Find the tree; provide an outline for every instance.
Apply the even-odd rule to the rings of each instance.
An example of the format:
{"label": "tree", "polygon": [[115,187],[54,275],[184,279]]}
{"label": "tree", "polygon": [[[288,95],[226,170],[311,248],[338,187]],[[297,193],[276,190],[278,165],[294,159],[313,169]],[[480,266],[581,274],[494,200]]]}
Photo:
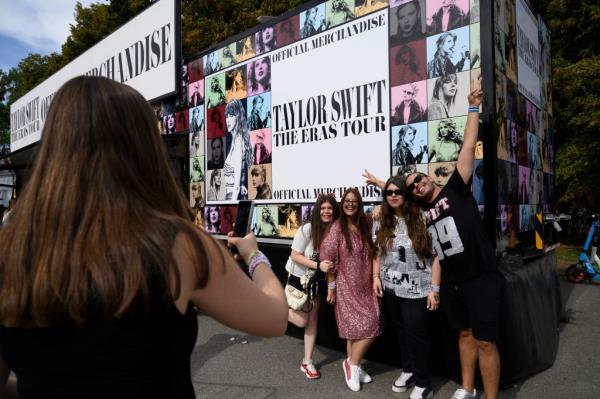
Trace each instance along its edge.
{"label": "tree", "polygon": [[9,75],[11,82],[9,100],[10,103],[14,102],[60,69],[63,65],[62,56],[56,53],[45,56],[38,54],[30,54],[19,62],[17,68],[11,68]]}
{"label": "tree", "polygon": [[183,33],[182,44],[183,56],[186,60],[198,53],[211,47],[228,38],[258,25],[257,16],[276,16],[303,3],[305,0],[280,0],[276,1],[264,0],[182,0],[182,29]]}
{"label": "tree", "polygon": [[151,0],[111,0],[109,4],[94,3],[87,7],[82,6],[80,2],[77,2],[75,8],[75,24],[70,25],[70,35],[66,40],[62,47],[62,53],[65,65],[77,57],[110,34],[139,13],[151,4]]}
{"label": "tree", "polygon": [[10,140],[9,130],[10,120],[10,104],[24,95],[46,79],[128,21],[151,4],[151,0],[111,0],[109,4],[96,3],[84,8],[78,1],[74,10],[76,23],[70,26],[70,35],[62,46],[62,54],[54,53],[48,55],[30,54],[22,60],[17,67],[13,68],[8,72],[0,71],[0,145]]}
{"label": "tree", "polygon": [[597,130],[600,126],[600,43],[597,39],[600,35],[600,4],[594,0],[536,0],[534,4],[548,25],[552,35],[553,83],[553,110],[556,156],[556,191],[561,208],[565,210],[580,207],[598,209],[600,202],[600,189],[596,183],[598,175],[598,167],[596,162],[600,157],[600,143]]}
{"label": "tree", "polygon": [[5,143],[8,143],[10,140],[10,107],[8,103],[8,97],[11,90],[11,80],[8,73],[0,69],[0,146]]}

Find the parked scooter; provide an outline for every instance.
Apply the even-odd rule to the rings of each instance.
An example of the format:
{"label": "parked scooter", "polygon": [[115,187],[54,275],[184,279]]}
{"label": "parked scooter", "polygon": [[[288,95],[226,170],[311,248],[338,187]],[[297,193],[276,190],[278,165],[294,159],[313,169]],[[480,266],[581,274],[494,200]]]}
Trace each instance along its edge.
{"label": "parked scooter", "polygon": [[600,223],[597,215],[592,215],[592,222],[578,262],[569,266],[566,270],[565,273],[567,280],[573,283],[578,283],[582,282],[586,279],[593,283],[600,284],[600,259],[598,256],[597,252]]}

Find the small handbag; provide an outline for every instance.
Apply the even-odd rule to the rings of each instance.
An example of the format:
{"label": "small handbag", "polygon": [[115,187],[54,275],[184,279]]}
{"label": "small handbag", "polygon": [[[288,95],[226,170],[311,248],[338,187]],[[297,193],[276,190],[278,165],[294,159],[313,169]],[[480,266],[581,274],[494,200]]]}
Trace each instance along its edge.
{"label": "small handbag", "polygon": [[308,300],[308,296],[306,292],[300,290],[293,286],[289,284],[289,277],[288,282],[285,287],[285,293],[288,305],[290,309],[297,310],[301,310],[307,301]]}
{"label": "small handbag", "polygon": [[[290,284],[291,271],[288,275],[288,279],[284,290],[286,298],[289,308],[296,310],[301,310],[304,306],[309,298],[307,291],[307,287],[309,279],[310,278],[308,274],[303,275],[300,279],[301,284],[304,289],[302,290],[299,289]],[[288,261],[291,265],[290,269],[293,270],[295,263],[289,257]]]}

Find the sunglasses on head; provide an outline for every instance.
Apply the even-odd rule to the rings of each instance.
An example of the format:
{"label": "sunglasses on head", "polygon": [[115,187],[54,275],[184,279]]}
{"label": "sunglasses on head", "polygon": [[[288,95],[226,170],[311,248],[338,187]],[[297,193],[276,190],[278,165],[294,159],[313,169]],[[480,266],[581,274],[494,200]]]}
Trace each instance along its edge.
{"label": "sunglasses on head", "polygon": [[404,191],[400,189],[395,189],[397,190],[386,190],[385,192],[386,196],[399,196],[404,195]]}
{"label": "sunglasses on head", "polygon": [[414,179],[412,183],[407,186],[407,190],[410,192],[413,192],[417,184],[419,184],[425,176],[426,175],[422,174],[419,173]]}

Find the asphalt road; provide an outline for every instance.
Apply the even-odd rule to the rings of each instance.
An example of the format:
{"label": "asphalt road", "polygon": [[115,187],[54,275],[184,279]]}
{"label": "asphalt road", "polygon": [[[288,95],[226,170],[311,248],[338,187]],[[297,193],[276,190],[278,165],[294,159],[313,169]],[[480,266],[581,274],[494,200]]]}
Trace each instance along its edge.
{"label": "asphalt road", "polygon": [[[310,381],[298,370],[303,351],[301,339],[290,336],[269,339],[255,338],[225,327],[205,316],[198,316],[200,334],[192,359],[192,377],[198,398],[338,398],[361,397],[378,398],[391,397],[408,399],[409,393],[398,394],[391,391],[391,385],[399,374],[397,369],[388,365],[368,361],[366,366],[375,380],[370,384],[364,385],[360,393],[351,392],[345,385],[341,366],[344,353],[317,345],[314,360],[322,374],[322,379]],[[571,285],[561,277],[562,298],[565,305],[565,322],[561,324],[560,341],[557,357],[553,367],[516,383],[502,390],[499,397],[503,399],[514,398],[581,399],[600,398],[600,373],[600,344],[600,287],[587,284]],[[433,383],[436,398],[450,398],[458,386],[455,382],[439,376],[434,376]]]}

